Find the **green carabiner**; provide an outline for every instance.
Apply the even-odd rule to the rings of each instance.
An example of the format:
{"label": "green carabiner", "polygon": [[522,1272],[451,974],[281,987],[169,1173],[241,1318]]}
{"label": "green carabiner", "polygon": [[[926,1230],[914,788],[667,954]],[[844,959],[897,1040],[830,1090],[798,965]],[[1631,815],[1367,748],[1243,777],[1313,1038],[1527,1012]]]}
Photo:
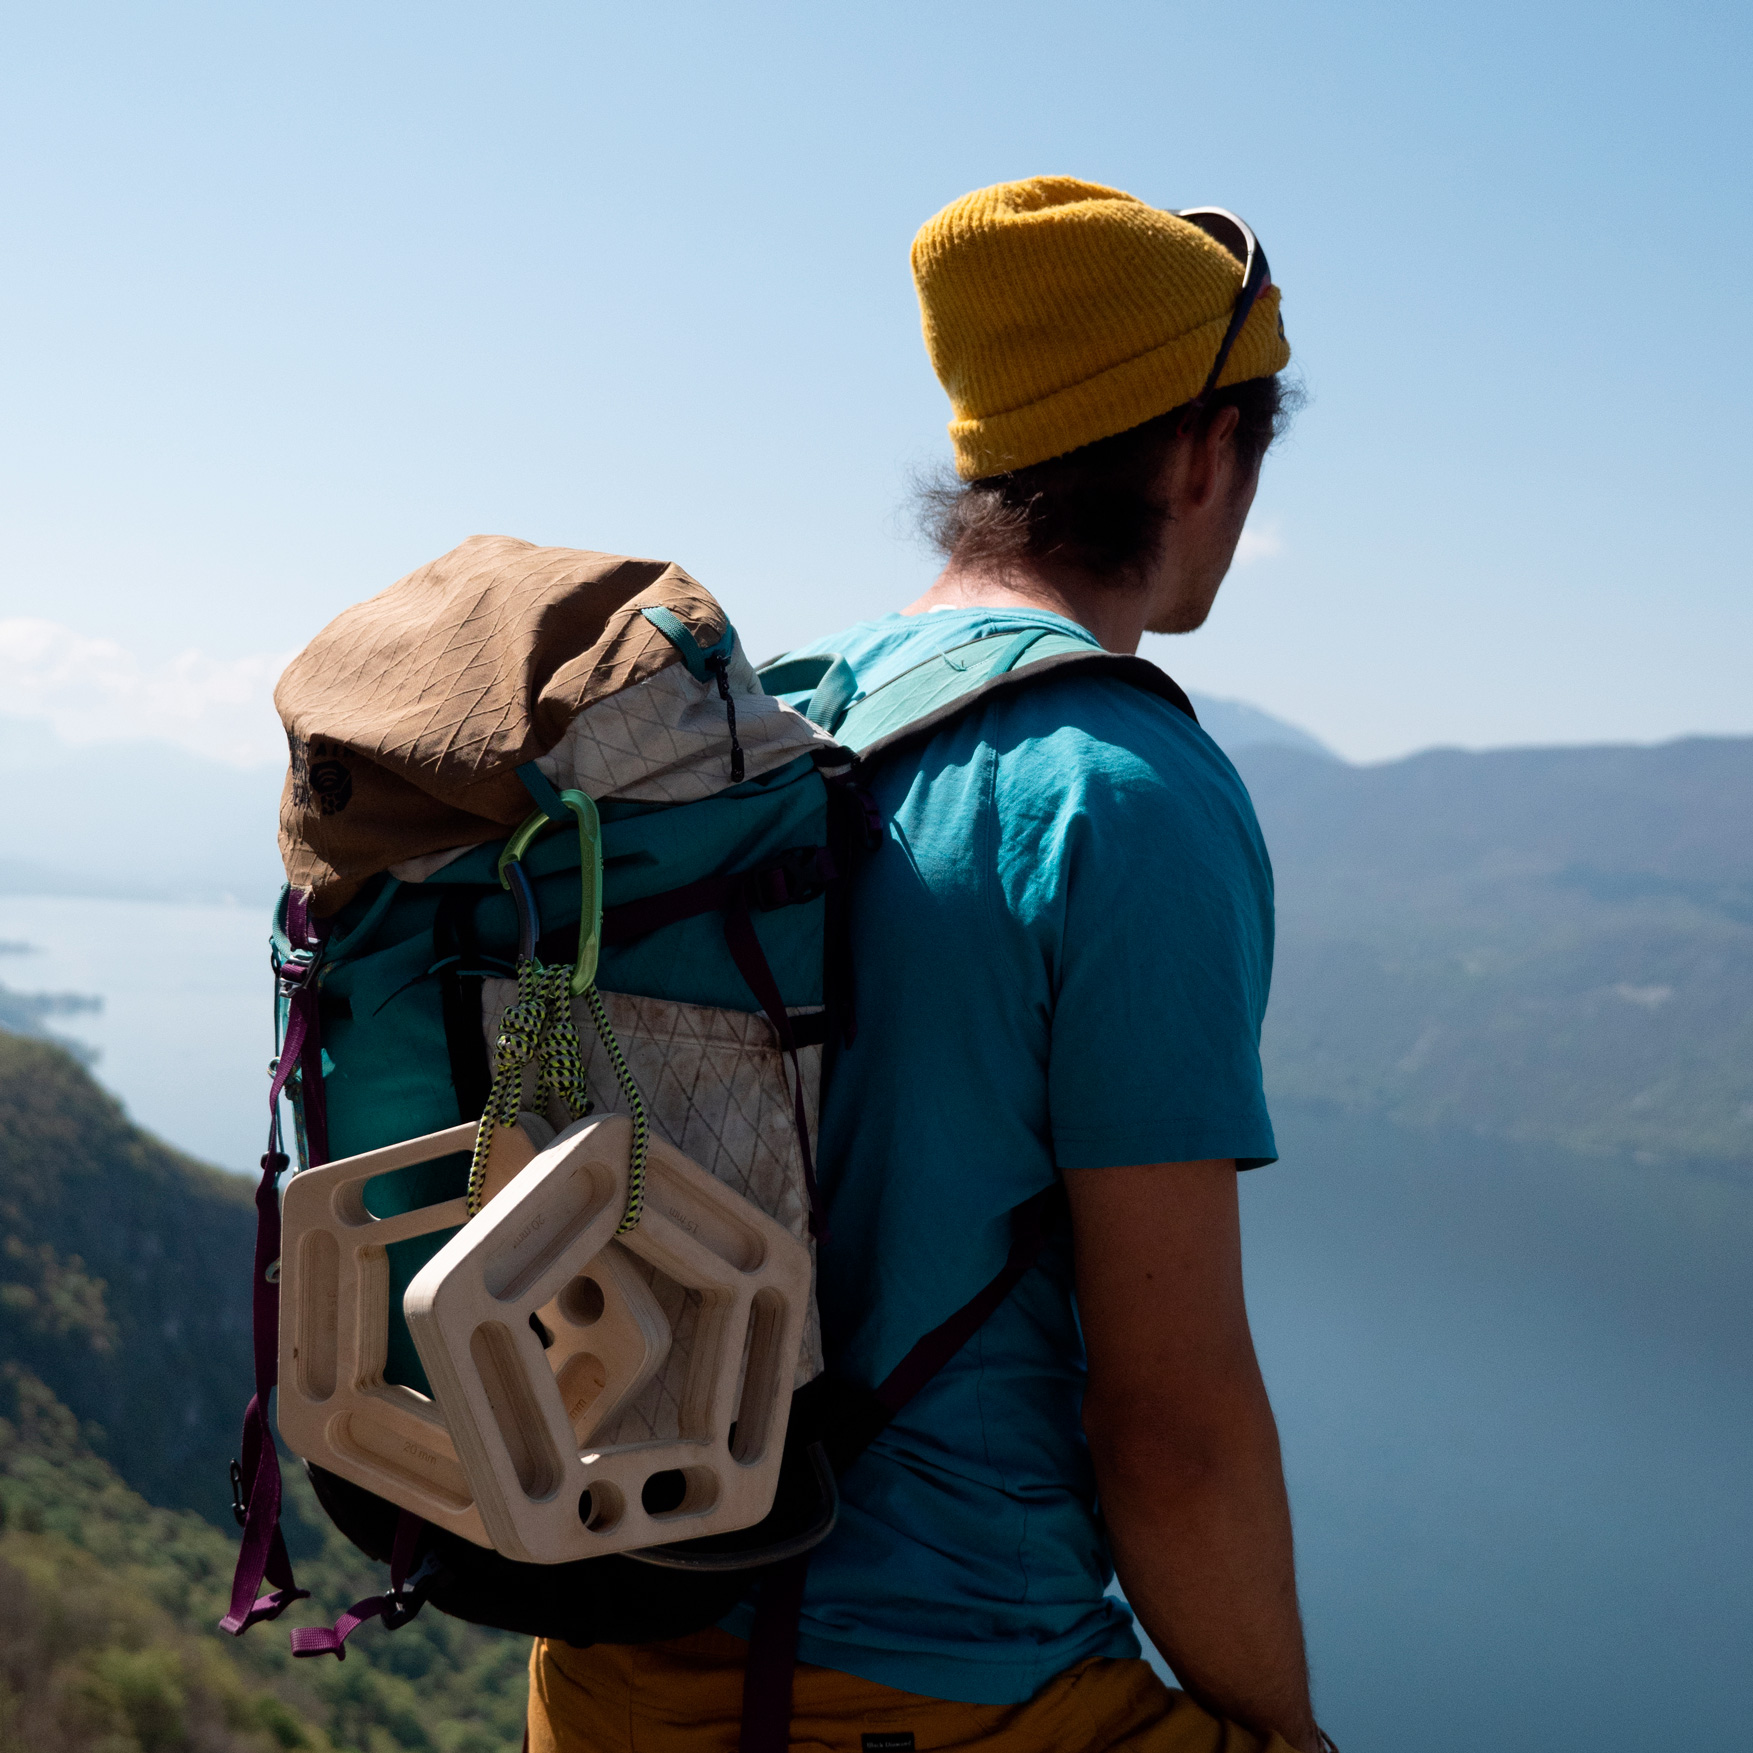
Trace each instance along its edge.
{"label": "green carabiner", "polygon": [[[594,985],[601,947],[602,890],[602,858],[599,814],[593,800],[578,790],[565,790],[558,796],[577,821],[580,849],[581,904],[577,959],[568,985],[572,995],[580,995]],[[511,890],[509,867],[520,860],[538,834],[555,820],[540,808],[530,815],[507,840],[495,870],[502,887]]]}

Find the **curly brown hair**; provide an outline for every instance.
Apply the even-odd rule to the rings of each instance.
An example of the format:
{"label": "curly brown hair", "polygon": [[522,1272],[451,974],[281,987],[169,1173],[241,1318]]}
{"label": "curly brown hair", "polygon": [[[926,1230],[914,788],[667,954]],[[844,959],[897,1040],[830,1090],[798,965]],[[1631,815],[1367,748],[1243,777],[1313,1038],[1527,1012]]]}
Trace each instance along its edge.
{"label": "curly brown hair", "polygon": [[1256,469],[1301,402],[1300,392],[1276,376],[1247,380],[1212,393],[1202,404],[1185,404],[1132,429],[1029,467],[968,482],[930,481],[920,487],[920,525],[944,556],[967,565],[1031,558],[1051,560],[1099,581],[1123,586],[1135,580],[1156,554],[1173,509],[1157,497],[1156,486],[1169,451],[1183,432],[1202,434],[1224,408],[1235,407],[1240,420],[1231,439],[1246,475]]}

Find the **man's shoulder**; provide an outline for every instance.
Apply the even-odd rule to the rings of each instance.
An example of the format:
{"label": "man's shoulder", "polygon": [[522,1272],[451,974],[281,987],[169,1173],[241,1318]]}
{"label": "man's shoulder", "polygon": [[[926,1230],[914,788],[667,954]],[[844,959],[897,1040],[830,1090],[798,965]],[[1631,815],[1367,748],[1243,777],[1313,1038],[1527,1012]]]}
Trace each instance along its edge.
{"label": "man's shoulder", "polygon": [[[1008,677],[1006,686],[971,700],[947,722],[941,735],[954,743],[975,741],[995,749],[1007,787],[1081,790],[1091,780],[1100,791],[1169,792],[1188,800],[1201,795],[1225,802],[1252,826],[1252,807],[1242,780],[1217,744],[1170,697],[1136,681],[1057,662],[1033,677],[1026,662]],[[799,650],[799,654],[835,652],[848,658],[862,695],[895,682],[916,666],[958,651],[967,644],[1033,629],[1088,639],[1091,658],[1108,657],[1086,631],[1061,616],[1044,611],[974,609],[919,615],[892,615],[854,625]]]}
{"label": "man's shoulder", "polygon": [[1117,678],[1068,674],[992,702],[990,719],[979,730],[998,755],[991,796],[1003,862],[1040,867],[1037,879],[1055,884],[1074,870],[1106,872],[1097,886],[1112,894],[1115,906],[1156,906],[1163,882],[1213,883],[1238,895],[1270,892],[1270,858],[1246,785],[1221,749],[1193,719],[1159,696]]}
{"label": "man's shoulder", "polygon": [[1114,674],[1080,674],[1075,667],[1046,674],[1032,683],[1019,678],[1019,685],[982,703],[978,710],[980,735],[998,750],[1002,762],[1016,776],[1102,774],[1150,789],[1167,789],[1179,793],[1213,791],[1246,801],[1247,793],[1238,773],[1218,745],[1192,717],[1159,692]]}

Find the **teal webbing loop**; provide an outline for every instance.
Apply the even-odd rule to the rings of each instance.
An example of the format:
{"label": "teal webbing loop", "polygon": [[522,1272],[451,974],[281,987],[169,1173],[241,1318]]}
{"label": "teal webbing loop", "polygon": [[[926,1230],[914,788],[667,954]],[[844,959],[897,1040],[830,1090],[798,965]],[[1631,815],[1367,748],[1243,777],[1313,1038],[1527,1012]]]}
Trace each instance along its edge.
{"label": "teal webbing loop", "polygon": [[858,696],[858,681],[846,659],[835,652],[775,660],[755,673],[765,693],[777,697],[809,695],[804,703],[791,702],[813,723],[832,732]]}
{"label": "teal webbing loop", "polygon": [[[386,874],[383,884],[364,916],[347,933],[332,938],[325,944],[322,959],[330,963],[357,953],[361,946],[368,942],[388,911],[401,885],[400,880]],[[282,923],[290,888],[284,892],[276,918],[276,929],[283,935]]]}
{"label": "teal webbing loop", "polygon": [[699,646],[687,624],[673,612],[660,606],[646,606],[641,609],[642,616],[661,632],[680,653],[690,673],[696,680],[703,681],[709,679],[709,666],[717,661],[728,659],[734,650],[736,637],[734,629],[727,620],[724,632],[717,642],[709,647]]}
{"label": "teal webbing loop", "polygon": [[775,696],[813,692],[837,663],[845,661],[836,653],[821,653],[795,657],[782,657],[757,668],[756,675],[766,693]]}
{"label": "teal webbing loop", "polygon": [[836,728],[859,692],[855,673],[843,657],[837,656],[813,692],[804,714],[810,721],[831,732]]}
{"label": "teal webbing loop", "polygon": [[521,764],[516,770],[517,776],[545,816],[552,822],[566,822],[570,813],[560,793],[535,762]]}

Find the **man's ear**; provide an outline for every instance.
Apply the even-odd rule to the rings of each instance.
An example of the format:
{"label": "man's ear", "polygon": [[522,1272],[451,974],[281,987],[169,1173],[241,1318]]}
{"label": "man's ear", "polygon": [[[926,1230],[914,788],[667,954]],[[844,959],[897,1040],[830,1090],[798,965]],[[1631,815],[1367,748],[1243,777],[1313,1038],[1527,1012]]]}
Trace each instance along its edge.
{"label": "man's ear", "polygon": [[1233,490],[1238,462],[1233,438],[1239,425],[1239,412],[1232,404],[1221,408],[1203,429],[1186,430],[1179,435],[1167,461],[1166,477],[1167,499],[1174,515],[1201,509]]}
{"label": "man's ear", "polygon": [[1240,419],[1239,410],[1231,404],[1222,408],[1195,441],[1196,459],[1195,484],[1199,489],[1198,502],[1203,503],[1220,498],[1227,498],[1233,489],[1239,462],[1234,441]]}

